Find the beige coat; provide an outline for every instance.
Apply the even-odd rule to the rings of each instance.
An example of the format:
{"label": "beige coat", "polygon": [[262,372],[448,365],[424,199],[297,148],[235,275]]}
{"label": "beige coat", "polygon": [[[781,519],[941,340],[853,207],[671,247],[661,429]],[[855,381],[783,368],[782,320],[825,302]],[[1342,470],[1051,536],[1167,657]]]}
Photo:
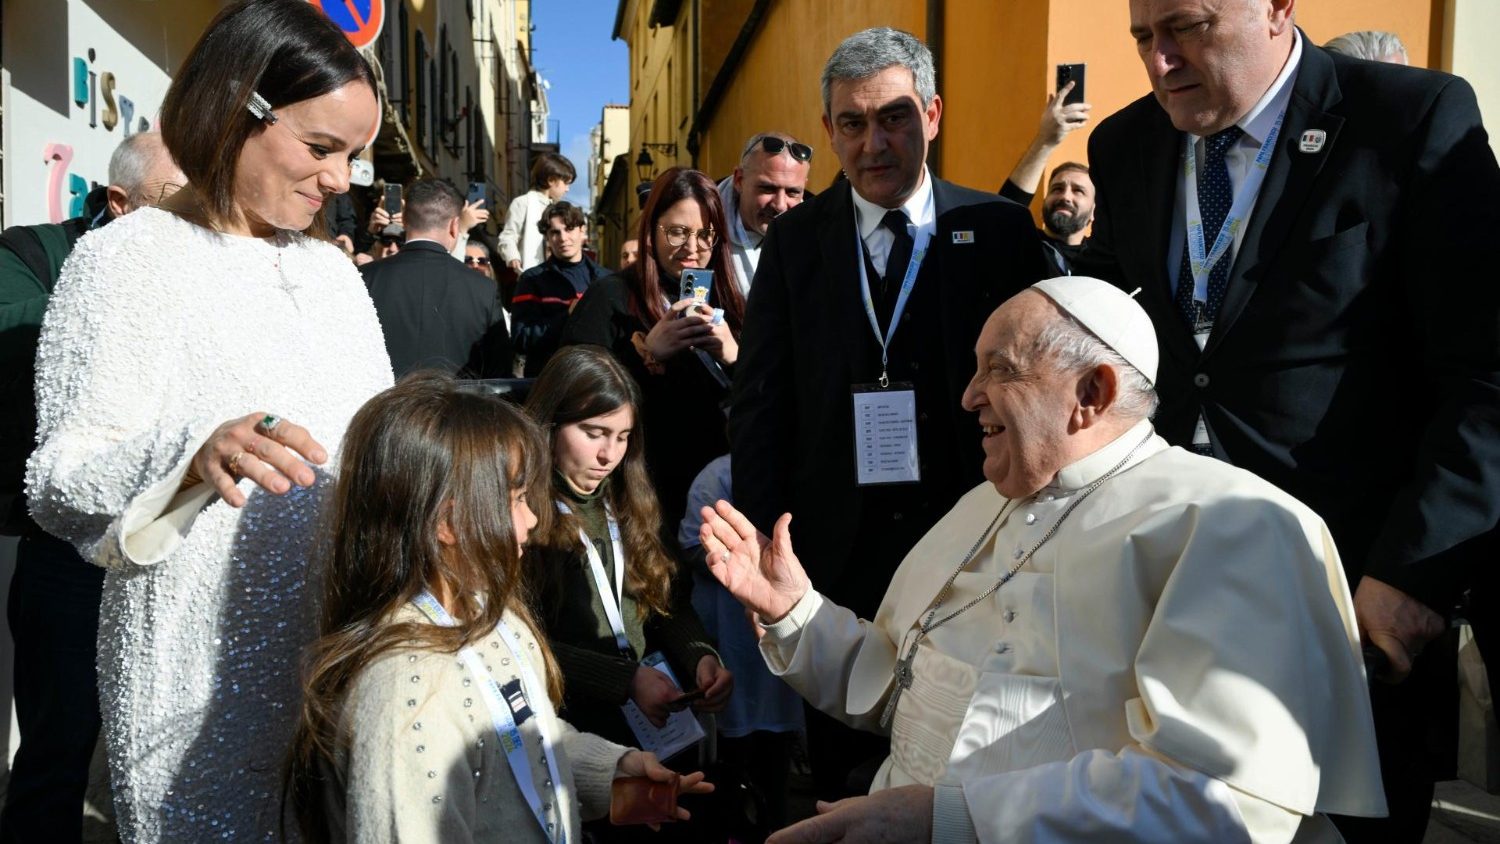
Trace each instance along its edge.
{"label": "beige coat", "polygon": [[[1054,758],[1017,767],[1013,735],[997,734],[998,713],[1031,678],[962,669],[972,680],[952,760],[932,777],[910,776],[888,759],[876,787],[914,782],[961,784],[963,800],[980,841],[1107,840],[1309,840],[1336,834],[1322,817],[1299,828],[1299,818],[1317,813],[1384,815],[1374,736],[1350,595],[1327,527],[1308,508],[1247,472],[1168,446],[1154,435],[1125,468],[1080,505],[1033,559],[1053,577],[1051,596],[1051,629],[1029,633],[1052,638],[1058,672],[1056,702],[1032,718],[1058,724]],[[899,641],[920,621],[945,580],[997,512],[1010,503],[986,483],[968,493],[906,556],[872,624],[810,593],[761,643],[768,665],[820,709],[857,726],[874,729],[889,693]],[[1075,491],[1114,464],[1151,429],[1145,421],[1090,460],[1090,472],[1065,469]],[[923,644],[916,663],[917,678],[954,671],[953,661]],[[1002,590],[973,613],[996,612],[992,630],[999,640]],[[902,744],[901,725],[911,691],[897,707],[895,744]],[[952,795],[939,788],[939,816]],[[992,651],[980,642],[970,652]]]}

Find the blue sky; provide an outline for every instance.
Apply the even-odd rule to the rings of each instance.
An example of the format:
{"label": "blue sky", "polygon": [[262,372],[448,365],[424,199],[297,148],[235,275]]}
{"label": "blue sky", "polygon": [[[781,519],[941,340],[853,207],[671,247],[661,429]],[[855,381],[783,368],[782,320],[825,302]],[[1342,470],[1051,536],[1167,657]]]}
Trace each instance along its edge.
{"label": "blue sky", "polygon": [[559,121],[559,136],[563,154],[572,161],[580,174],[565,198],[579,205],[589,206],[587,163],[590,151],[589,132],[598,122],[605,103],[628,104],[629,56],[625,41],[612,41],[610,37],[619,0],[536,0],[533,6],[532,60],[550,85],[548,93],[552,119]]}

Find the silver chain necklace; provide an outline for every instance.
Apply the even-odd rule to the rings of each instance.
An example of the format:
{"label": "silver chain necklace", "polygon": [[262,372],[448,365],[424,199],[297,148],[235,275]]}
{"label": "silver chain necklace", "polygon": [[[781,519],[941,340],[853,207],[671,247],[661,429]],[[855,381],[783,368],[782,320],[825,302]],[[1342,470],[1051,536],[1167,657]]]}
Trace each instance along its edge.
{"label": "silver chain necklace", "polygon": [[1037,551],[1056,534],[1062,524],[1082,502],[1105,482],[1121,470],[1131,459],[1154,435],[1154,429],[1130,450],[1119,462],[1080,492],[1040,539],[989,588],[943,618],[933,621],[958,576],[972,561],[978,551],[995,530],[1006,510],[1003,506],[976,541],[957,568],[952,572],[931,604],[925,618],[920,624],[905,657],[898,660],[893,669],[895,686],[880,718],[882,729],[889,726],[902,693],[912,685],[914,678],[913,663],[920,643],[928,634],[968,611],[992,595],[1012,579],[1019,570],[1029,562]]}

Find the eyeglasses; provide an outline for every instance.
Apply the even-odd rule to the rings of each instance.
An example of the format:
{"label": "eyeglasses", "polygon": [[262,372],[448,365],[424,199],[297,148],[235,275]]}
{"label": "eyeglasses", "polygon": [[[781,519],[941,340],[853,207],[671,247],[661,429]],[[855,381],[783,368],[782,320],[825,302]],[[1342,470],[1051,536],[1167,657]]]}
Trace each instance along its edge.
{"label": "eyeglasses", "polygon": [[398,247],[404,244],[404,237],[386,236],[379,236],[379,242],[383,245],[389,246],[393,245]]}
{"label": "eyeglasses", "polygon": [[462,262],[467,266],[474,266],[474,265],[486,267],[490,266],[491,262],[490,258],[479,256],[466,256]]}
{"label": "eyeglasses", "polygon": [[797,142],[790,142],[776,136],[767,136],[762,138],[747,149],[746,154],[758,146],[767,153],[774,156],[786,149],[795,160],[802,162],[809,162],[813,154],[813,150],[810,146]]}
{"label": "eyeglasses", "polygon": [[694,230],[688,227],[675,225],[671,226],[659,225],[658,229],[664,233],[666,242],[673,248],[679,248],[686,244],[689,237],[693,237],[702,248],[712,248],[718,238],[715,229],[706,229]]}

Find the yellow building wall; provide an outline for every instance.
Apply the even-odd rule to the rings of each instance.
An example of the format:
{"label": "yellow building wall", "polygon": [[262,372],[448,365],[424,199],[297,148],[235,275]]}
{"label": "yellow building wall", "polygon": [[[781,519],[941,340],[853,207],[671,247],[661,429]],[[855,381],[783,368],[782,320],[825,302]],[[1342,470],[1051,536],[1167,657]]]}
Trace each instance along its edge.
{"label": "yellow building wall", "polygon": [[701,141],[698,166],[715,179],[732,173],[745,141],[755,133],[767,130],[782,130],[815,148],[808,186],[816,191],[826,188],[840,170],[821,123],[822,103],[819,82],[824,64],[837,45],[850,34],[865,28],[887,24],[924,37],[926,6],[921,2],[892,2],[888,0],[849,0],[832,4],[810,0],[785,0],[772,4]]}
{"label": "yellow building wall", "polygon": [[1474,87],[1482,117],[1487,119],[1490,146],[1500,157],[1500,142],[1496,142],[1500,127],[1495,121],[1500,119],[1500,54],[1494,47],[1500,40],[1500,3],[1495,0],[1447,0],[1444,23],[1446,36],[1443,40],[1441,67],[1464,78]]}
{"label": "yellow building wall", "polygon": [[[1150,91],[1130,34],[1128,0],[943,0],[943,41],[937,88],[946,103],[940,135],[940,176],[979,189],[998,190],[1035,133],[1058,63],[1087,63],[1087,96],[1093,107],[1091,126]],[[818,81],[828,56],[845,36],[868,26],[889,25],[926,37],[926,0],[848,0],[836,3],[784,0],[771,4],[700,141],[698,166],[716,178],[732,172],[745,139],[759,131],[778,128],[815,147],[810,188],[826,189],[839,170],[821,123],[822,107]],[[1455,61],[1500,84],[1493,45],[1500,9],[1498,0],[1300,0],[1295,19],[1315,44],[1356,29],[1386,29],[1402,36],[1416,65],[1442,67],[1445,20],[1458,13],[1481,34],[1470,39]],[[658,43],[673,27],[650,31],[644,25],[646,1],[637,0],[636,43],[632,43],[632,141],[638,149],[646,113],[654,114],[653,127],[672,119],[676,134],[653,128],[651,139],[678,142],[678,162],[687,163],[686,130],[692,119],[686,98],[672,114],[657,100],[665,58],[679,53]],[[1087,160],[1088,127],[1071,135],[1049,161]],[[700,69],[703,95],[718,68],[706,66]],[[715,53],[723,40],[720,32],[710,38]],[[637,43],[646,43],[651,56],[638,55]],[[652,151],[660,166],[665,157]]]}
{"label": "yellow building wall", "polygon": [[[945,106],[939,136],[941,144],[940,177],[977,189],[998,190],[1016,159],[1033,138],[1052,75],[1048,61],[1049,12],[1047,2],[991,2],[987,0],[948,0],[945,7],[943,57],[937,85]],[[1111,5],[1093,0],[1096,6]]]}
{"label": "yellow building wall", "polygon": [[657,149],[649,150],[657,173],[675,164],[687,162],[689,157],[685,147],[686,135],[677,128],[691,111],[680,83],[685,67],[681,57],[690,42],[690,3],[684,3],[677,22],[669,26],[650,27],[647,22],[651,4],[648,0],[637,0],[630,4],[631,17],[624,25],[631,55],[630,139],[637,152],[642,143],[677,144],[676,155]]}
{"label": "yellow building wall", "polygon": [[[1070,135],[1050,158],[1048,168],[1064,161],[1087,162],[1087,136],[1096,123],[1150,91],[1145,72],[1129,34],[1129,4],[1124,0],[1051,0],[1047,2],[987,2],[983,0],[947,0],[944,73],[939,74],[939,88],[947,106],[943,128],[942,177],[976,188],[997,190],[1036,133],[1046,96],[1054,84],[1057,63],[1086,63],[1086,97],[1093,107],[1089,126]],[[1360,28],[1395,31],[1407,45],[1415,64],[1437,66],[1439,60],[1430,60],[1433,26],[1441,28],[1446,0],[1304,0],[1297,5],[1296,22],[1314,43],[1321,44],[1337,35]],[[1490,9],[1500,6],[1492,0],[1469,0]],[[1039,212],[1040,196],[1032,208]]]}

